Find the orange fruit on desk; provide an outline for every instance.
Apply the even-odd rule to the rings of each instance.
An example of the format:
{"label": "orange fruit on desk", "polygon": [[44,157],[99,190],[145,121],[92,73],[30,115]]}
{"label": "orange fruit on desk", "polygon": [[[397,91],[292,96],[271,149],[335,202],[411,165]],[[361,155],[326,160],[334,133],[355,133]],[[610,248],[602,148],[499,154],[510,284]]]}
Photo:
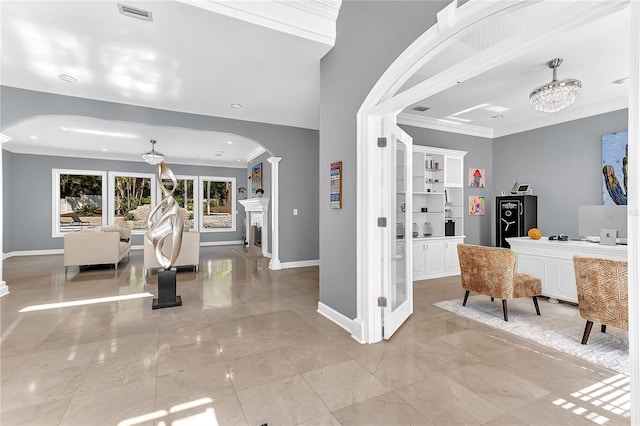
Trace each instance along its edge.
{"label": "orange fruit on desk", "polygon": [[541,230],[537,228],[533,228],[528,231],[528,236],[532,239],[536,240],[541,238],[542,234]]}

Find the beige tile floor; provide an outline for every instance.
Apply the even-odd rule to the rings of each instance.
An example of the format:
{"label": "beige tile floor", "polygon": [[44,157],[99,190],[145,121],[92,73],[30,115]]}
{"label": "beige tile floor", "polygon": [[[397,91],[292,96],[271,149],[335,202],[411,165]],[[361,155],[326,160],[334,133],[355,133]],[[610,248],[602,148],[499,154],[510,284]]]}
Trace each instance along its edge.
{"label": "beige tile floor", "polygon": [[628,380],[610,371],[512,336],[434,307],[434,302],[463,296],[458,277],[416,282],[414,292],[415,312],[390,341],[372,345],[359,345],[348,334],[316,312],[318,299],[318,269],[313,267],[278,271],[269,270],[265,259],[249,258],[230,247],[202,248],[200,273],[185,271],[178,273],[178,291],[184,302],[182,307],[152,310],[150,298],[82,305],[19,313],[22,308],[38,304],[157,291],[157,276],[143,277],[141,251],[134,251],[117,272],[104,266],[80,271],[73,267],[65,278],[62,256],[15,257],[4,261],[4,275],[12,293],[1,299],[0,425],[263,425],[440,425],[477,424],[498,425],[629,424]]}

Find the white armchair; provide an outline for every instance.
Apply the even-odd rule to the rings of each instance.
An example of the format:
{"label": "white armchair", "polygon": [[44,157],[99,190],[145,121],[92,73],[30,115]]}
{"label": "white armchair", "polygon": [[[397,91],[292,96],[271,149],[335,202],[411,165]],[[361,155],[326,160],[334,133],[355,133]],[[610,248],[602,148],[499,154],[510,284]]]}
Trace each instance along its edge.
{"label": "white armchair", "polygon": [[[184,232],[182,236],[182,241],[180,253],[173,267],[193,266],[197,273],[199,269],[200,237],[200,232]],[[145,234],[144,243],[144,273],[146,277],[152,269],[162,268],[158,262],[152,244]],[[163,246],[163,253],[168,256],[172,247],[172,241],[168,237]]]}

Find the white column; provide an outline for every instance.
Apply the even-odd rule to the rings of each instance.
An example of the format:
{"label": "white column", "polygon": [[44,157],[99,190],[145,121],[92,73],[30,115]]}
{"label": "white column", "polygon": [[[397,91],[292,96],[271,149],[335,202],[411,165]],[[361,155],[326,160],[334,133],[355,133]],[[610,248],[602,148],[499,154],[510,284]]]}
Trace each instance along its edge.
{"label": "white column", "polygon": [[[3,151],[0,146],[0,214],[4,218],[3,203],[3,167],[1,166],[2,162],[3,155]],[[9,289],[6,283],[3,278],[3,258],[0,262],[0,297],[1,297],[9,293]],[[4,219],[3,219],[0,225],[0,255],[4,255],[3,246],[3,235]]]}
{"label": "white column", "polygon": [[272,235],[272,256],[269,264],[269,268],[275,270],[283,269],[279,258],[279,179],[279,168],[278,163],[283,159],[280,157],[271,157],[266,160],[272,164],[271,173],[271,191],[272,195],[271,199],[272,205],[271,223]]}

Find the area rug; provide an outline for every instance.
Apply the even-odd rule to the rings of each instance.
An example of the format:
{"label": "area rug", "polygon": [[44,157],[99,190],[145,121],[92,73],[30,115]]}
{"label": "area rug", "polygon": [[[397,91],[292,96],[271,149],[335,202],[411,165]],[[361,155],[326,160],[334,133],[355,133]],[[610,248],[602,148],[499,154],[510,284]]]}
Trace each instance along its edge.
{"label": "area rug", "polygon": [[587,346],[581,343],[585,322],[579,315],[577,306],[564,303],[556,304],[547,302],[545,298],[540,298],[541,317],[536,315],[534,306],[530,298],[523,298],[508,301],[509,321],[505,322],[503,318],[501,301],[491,302],[488,296],[471,296],[466,307],[462,307],[462,298],[434,303],[435,306],[517,336],[621,373],[629,375],[629,351],[628,332],[614,327],[607,327],[607,333],[601,333],[599,324],[594,324]]}

